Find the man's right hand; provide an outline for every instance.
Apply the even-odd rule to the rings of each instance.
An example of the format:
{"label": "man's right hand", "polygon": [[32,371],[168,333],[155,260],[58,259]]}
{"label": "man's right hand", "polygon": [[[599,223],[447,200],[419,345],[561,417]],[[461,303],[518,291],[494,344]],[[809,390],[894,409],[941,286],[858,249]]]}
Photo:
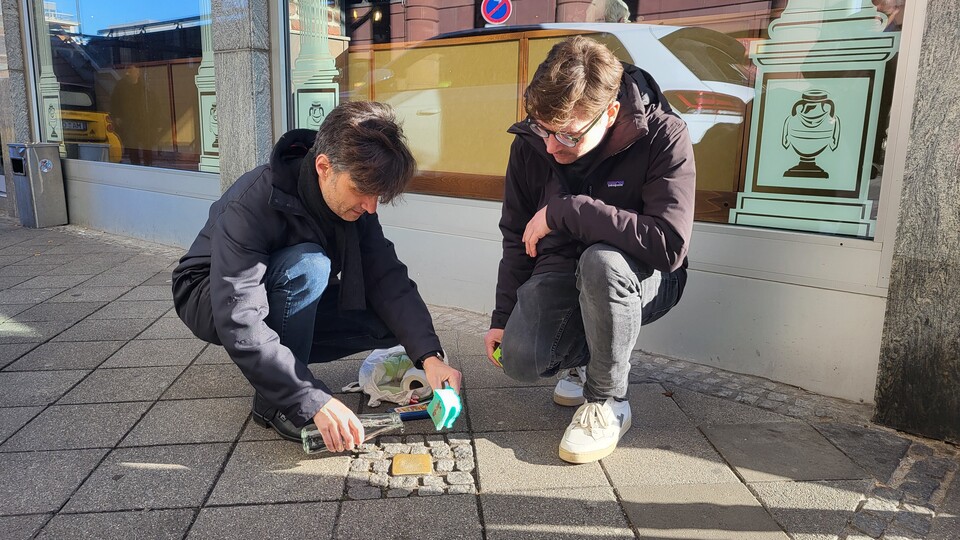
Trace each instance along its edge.
{"label": "man's right hand", "polygon": [[487,356],[491,363],[498,367],[502,367],[499,362],[496,361],[493,356],[494,351],[502,342],[504,331],[503,329],[491,328],[484,337],[484,341],[486,349]]}
{"label": "man's right hand", "polygon": [[336,398],[332,398],[314,415],[314,422],[318,429],[327,448],[333,452],[340,452],[344,450],[352,450],[358,445],[363,443],[365,436],[364,429],[359,419],[353,411]]}

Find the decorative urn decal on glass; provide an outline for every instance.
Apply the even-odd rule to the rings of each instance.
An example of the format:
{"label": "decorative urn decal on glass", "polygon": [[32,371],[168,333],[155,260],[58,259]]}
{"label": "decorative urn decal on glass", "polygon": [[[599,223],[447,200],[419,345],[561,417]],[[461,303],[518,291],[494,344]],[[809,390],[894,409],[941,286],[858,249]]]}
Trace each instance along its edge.
{"label": "decorative urn decal on glass", "polygon": [[834,102],[828,98],[828,94],[820,90],[811,90],[802,94],[802,98],[793,105],[791,115],[784,122],[782,134],[782,143],[784,148],[792,148],[801,157],[798,164],[784,172],[784,177],[829,178],[829,173],[816,164],[816,157],[827,148],[835,152],[840,142],[840,120],[836,114]]}

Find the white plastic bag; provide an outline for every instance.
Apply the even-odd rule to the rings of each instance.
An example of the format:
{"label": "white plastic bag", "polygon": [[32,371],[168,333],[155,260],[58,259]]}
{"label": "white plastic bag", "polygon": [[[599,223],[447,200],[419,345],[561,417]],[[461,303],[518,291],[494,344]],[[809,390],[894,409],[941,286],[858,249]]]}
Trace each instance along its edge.
{"label": "white plastic bag", "polygon": [[[432,390],[423,377],[423,372],[414,368],[413,363],[401,345],[388,349],[379,349],[372,351],[359,368],[359,380],[343,387],[346,392],[363,392],[370,396],[368,402],[368,406],[377,407],[384,401],[405,405],[409,404],[415,395],[419,401],[433,394]],[[410,380],[423,381],[423,386],[410,385]],[[405,376],[409,378],[407,384],[403,384]]]}

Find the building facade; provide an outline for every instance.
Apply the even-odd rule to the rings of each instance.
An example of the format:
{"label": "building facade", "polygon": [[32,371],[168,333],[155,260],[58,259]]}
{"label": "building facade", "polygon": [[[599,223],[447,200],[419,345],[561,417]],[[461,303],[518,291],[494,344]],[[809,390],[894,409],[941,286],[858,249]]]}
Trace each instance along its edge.
{"label": "building facade", "polygon": [[[960,61],[957,8],[950,0],[633,0],[403,0],[254,0],[242,3],[196,0],[118,6],[106,0],[47,1],[23,0],[3,3],[0,90],[0,140],[56,142],[62,147],[70,223],[186,247],[205,221],[209,205],[242,173],[266,161],[273,143],[288,128],[318,126],[328,110],[345,100],[376,99],[396,107],[421,170],[403,204],[381,209],[381,219],[429,302],[490,312],[500,252],[499,207],[510,139],[505,128],[524,117],[521,92],[551,45],[569,34],[587,34],[607,44],[620,58],[650,71],[690,130],[698,165],[697,218],[690,256],[691,277],[683,302],[666,317],[642,332],[639,349],[784,381],[823,394],[878,404],[878,418],[897,427],[960,440],[960,339],[954,302],[960,287],[943,277],[959,264],[956,147],[946,142],[960,135],[957,77]],[[7,209],[16,212],[8,151],[3,148]],[[917,387],[928,389],[929,399],[915,396]]]}

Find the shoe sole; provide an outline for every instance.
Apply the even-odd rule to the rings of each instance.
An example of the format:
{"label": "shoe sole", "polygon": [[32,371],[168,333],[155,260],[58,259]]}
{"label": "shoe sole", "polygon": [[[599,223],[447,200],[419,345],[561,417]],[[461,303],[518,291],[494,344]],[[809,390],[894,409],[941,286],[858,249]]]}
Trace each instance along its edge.
{"label": "shoe sole", "polygon": [[283,439],[295,442],[302,442],[301,439],[292,438],[285,435],[275,428],[273,427],[272,423],[268,422],[263,416],[259,415],[252,411],[251,412],[251,416],[255,424],[267,429],[271,429],[279,436]]}
{"label": "shoe sole", "polygon": [[578,397],[570,397],[564,396],[554,393],[553,397],[553,401],[557,404],[561,406],[570,407],[578,407],[586,402],[582,396]]}
{"label": "shoe sole", "polygon": [[623,435],[631,427],[631,421],[627,421],[620,431],[620,436],[615,443],[605,448],[589,452],[575,453],[567,451],[561,447],[559,450],[559,457],[564,461],[575,464],[582,464],[595,462],[608,456],[616,449],[620,439]]}

